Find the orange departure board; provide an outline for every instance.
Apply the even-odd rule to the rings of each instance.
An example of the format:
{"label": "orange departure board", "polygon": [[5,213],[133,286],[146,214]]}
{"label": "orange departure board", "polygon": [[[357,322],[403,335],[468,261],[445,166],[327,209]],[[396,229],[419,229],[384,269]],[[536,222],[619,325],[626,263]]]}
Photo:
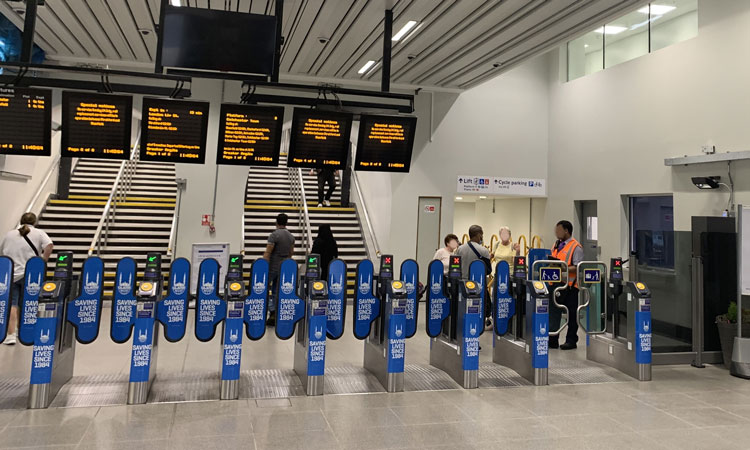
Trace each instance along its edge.
{"label": "orange departure board", "polygon": [[287,165],[293,167],[310,167],[319,168],[326,167],[343,170],[349,149],[352,118],[352,114],[309,109],[295,108],[292,123],[288,160]]}
{"label": "orange departure board", "polygon": [[24,155],[51,156],[51,108],[52,92],[48,90],[11,87],[0,87],[0,155]]}
{"label": "orange departure board", "polygon": [[141,132],[140,159],[144,161],[159,161],[164,162],[202,164],[205,162],[206,140],[209,110],[209,103],[190,101],[147,98],[143,98]]}
{"label": "orange departure board", "polygon": [[78,157],[129,160],[131,149],[132,97],[128,96],[80,92],[64,91],[62,95],[62,123],[61,156],[66,157]]}
{"label": "orange departure board", "polygon": [[227,165],[268,166],[278,166],[284,111],[284,107],[261,107],[252,105],[222,104],[221,108],[219,138],[216,163]]}
{"label": "orange departure board", "polygon": [[355,170],[363,171],[408,172],[410,167],[417,118],[408,116],[387,116],[361,115],[355,162]]}

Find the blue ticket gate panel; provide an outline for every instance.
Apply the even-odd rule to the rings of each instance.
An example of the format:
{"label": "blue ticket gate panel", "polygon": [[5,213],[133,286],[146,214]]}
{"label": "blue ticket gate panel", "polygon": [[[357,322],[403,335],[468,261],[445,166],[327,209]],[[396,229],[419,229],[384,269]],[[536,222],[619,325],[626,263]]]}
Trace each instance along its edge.
{"label": "blue ticket gate panel", "polygon": [[[46,275],[46,262],[40,257],[33,257],[27,261],[25,268],[24,279],[24,288],[20,303],[18,333],[18,341],[25,345],[29,346],[34,344],[35,336],[35,326],[37,319],[38,301],[41,291],[42,285]],[[58,256],[63,256],[72,259],[71,255],[62,253]]]}
{"label": "blue ticket gate panel", "polygon": [[[536,280],[527,280],[527,257],[519,256],[514,258],[513,270],[506,262],[498,262],[495,271],[495,288],[493,292],[493,362],[509,368],[536,385],[548,385],[549,310],[551,306],[550,291],[552,284]],[[564,262],[536,260],[534,267],[543,267],[547,269],[544,276],[554,282],[557,287],[563,286],[567,272]]]}
{"label": "blue ticket gate panel", "polygon": [[[645,283],[626,281],[623,290],[622,264],[620,258],[615,258],[610,269],[609,283],[607,279],[607,267],[605,263],[596,261],[584,261],[578,264],[577,271],[579,290],[579,303],[577,319],[581,328],[587,333],[587,344],[586,351],[587,359],[615,368],[640,381],[648,381],[652,380],[651,363],[651,294]],[[624,290],[626,297],[626,304],[624,308],[626,316],[625,330],[619,323],[619,298]],[[611,322],[615,326],[607,326]]]}
{"label": "blue ticket gate panel", "polygon": [[157,307],[162,296],[163,282],[161,271],[161,256],[157,253],[148,253],[143,278],[137,285],[135,299],[135,306],[132,318],[132,333],[133,337],[127,401],[128,404],[141,404],[146,403],[156,372],[157,354],[159,338],[158,334]]}
{"label": "blue ticket gate panel", "polygon": [[221,343],[222,347],[221,379],[220,388],[220,399],[225,400],[239,399],[239,386],[242,346],[242,339],[246,299],[245,285],[242,272],[243,266],[243,259],[242,254],[230,255],[225,281],[224,300],[226,304],[225,315],[223,322]]}
{"label": "blue ticket gate panel", "polygon": [[401,266],[400,280],[394,280],[393,255],[382,255],[375,290],[371,291],[375,278],[372,272],[373,266],[369,260],[363,260],[358,264],[355,306],[358,316],[355,320],[355,329],[359,321],[359,335],[355,331],[355,336],[359,338],[364,334],[364,367],[375,376],[387,392],[404,392],[404,364],[406,340],[416,332],[416,316],[417,312],[416,295],[418,268],[415,261],[411,260],[404,261]]}
{"label": "blue ticket gate panel", "polygon": [[85,344],[92,342],[98,335],[101,315],[102,297],[103,262],[99,257],[88,257],[82,265],[80,288],[78,287],[72,270],[73,254],[69,252],[61,252],[57,257],[52,278],[43,283],[37,299],[37,319],[34,323],[34,336],[28,405],[32,409],[47,408],[64,384],[71,378],[73,373],[76,341]]}
{"label": "blue ticket gate panel", "polygon": [[[484,327],[482,296],[483,285],[471,279],[465,280],[461,279],[461,257],[451,255],[447,279],[444,283],[444,291],[442,295],[432,293],[436,290],[432,287],[428,293],[428,309],[432,310],[437,303],[436,298],[447,297],[450,314],[444,321],[441,332],[430,340],[430,364],[444,371],[463,387],[469,389],[478,387],[479,357],[479,339]],[[484,261],[476,260],[469,266],[469,273],[480,273],[484,276]],[[437,267],[434,260],[430,267],[431,284],[435,284],[442,273],[435,273]],[[442,311],[435,314],[436,317],[442,315]],[[430,325],[428,320],[428,335]]]}
{"label": "blue ticket gate panel", "polygon": [[293,283],[297,283],[297,263],[290,259],[284,261],[281,265],[277,313],[277,335],[284,340],[292,337],[296,327],[296,336],[294,340],[294,370],[305,388],[306,395],[312,396],[324,394],[325,357],[328,314],[328,281],[321,280],[320,255],[310,254],[306,256],[305,271],[300,279],[299,288]]}
{"label": "blue ticket gate panel", "polygon": [[0,344],[4,341],[7,335],[8,327],[10,316],[11,307],[10,303],[11,293],[14,275],[14,265],[12,260],[8,257],[4,256],[0,256]]}

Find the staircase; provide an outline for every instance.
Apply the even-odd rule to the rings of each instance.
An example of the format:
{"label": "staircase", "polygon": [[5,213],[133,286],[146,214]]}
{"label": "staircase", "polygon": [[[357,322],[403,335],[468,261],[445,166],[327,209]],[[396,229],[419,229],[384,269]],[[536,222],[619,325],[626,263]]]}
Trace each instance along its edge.
{"label": "staircase", "polygon": [[[140,270],[145,264],[146,253],[155,251],[162,253],[162,269],[168,272],[170,260],[166,257],[174,213],[176,190],[174,164],[140,162],[136,164],[128,192],[124,201],[117,202],[114,206],[113,222],[107,230],[102,230],[101,256],[104,262],[105,272],[104,282],[105,296],[110,296],[114,280],[117,262],[123,257],[130,256],[136,260]],[[63,251],[72,251],[74,255],[74,269],[78,271],[87,255],[122,161],[91,159],[79,159],[71,178],[70,195],[66,200],[50,199],[42,212],[38,226],[48,233],[55,245],[53,255]]]}
{"label": "staircase", "polygon": [[[253,167],[249,168],[246,192],[245,219],[245,262],[247,270],[252,261],[262,256],[265,250],[268,236],[275,228],[275,217],[282,211],[289,216],[288,228],[295,237],[295,258],[301,265],[308,250],[303,238],[299,209],[292,204],[286,160],[286,154],[281,153],[279,167]],[[339,248],[339,257],[346,262],[348,273],[348,291],[351,296],[358,262],[368,257],[356,208],[340,207],[340,182],[331,199],[332,207],[316,208],[317,202],[317,178],[309,169],[302,169],[313,239],[317,234],[318,225],[330,224]]]}

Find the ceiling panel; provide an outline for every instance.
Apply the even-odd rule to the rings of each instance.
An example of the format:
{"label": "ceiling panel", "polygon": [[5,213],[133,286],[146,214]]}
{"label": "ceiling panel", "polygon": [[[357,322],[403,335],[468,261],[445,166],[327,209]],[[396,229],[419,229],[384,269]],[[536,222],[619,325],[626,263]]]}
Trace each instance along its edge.
{"label": "ceiling panel", "polygon": [[[393,0],[394,34],[409,20],[419,21],[419,26],[407,38],[393,44],[391,78],[394,85],[464,89],[485,81],[528,59],[595,28],[647,2],[638,0]],[[351,80],[376,82],[380,79],[385,0],[284,0],[282,31],[285,41],[282,51],[281,72],[311,80]],[[148,69],[153,63],[157,46],[155,29],[161,0],[49,0],[39,8],[36,42],[53,59],[63,64],[84,63]],[[182,0],[187,6],[266,14],[274,13],[274,0]],[[24,5],[18,1],[0,0],[0,12],[22,29],[24,17],[14,11]],[[357,72],[369,59],[377,62],[374,68],[362,75]]]}

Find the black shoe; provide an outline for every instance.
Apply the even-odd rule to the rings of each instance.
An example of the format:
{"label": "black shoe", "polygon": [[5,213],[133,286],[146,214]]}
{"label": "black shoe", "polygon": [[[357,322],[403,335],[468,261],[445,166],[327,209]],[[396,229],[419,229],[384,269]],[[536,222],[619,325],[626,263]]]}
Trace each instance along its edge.
{"label": "black shoe", "polygon": [[269,316],[266,322],[266,326],[275,326],[276,321],[275,316],[275,314],[273,314]]}
{"label": "black shoe", "polygon": [[560,341],[552,341],[550,340],[548,345],[550,349],[557,349],[560,347],[559,342]]}
{"label": "black shoe", "polygon": [[561,351],[562,350],[568,350],[575,349],[577,348],[577,344],[575,343],[566,343],[560,346]]}

